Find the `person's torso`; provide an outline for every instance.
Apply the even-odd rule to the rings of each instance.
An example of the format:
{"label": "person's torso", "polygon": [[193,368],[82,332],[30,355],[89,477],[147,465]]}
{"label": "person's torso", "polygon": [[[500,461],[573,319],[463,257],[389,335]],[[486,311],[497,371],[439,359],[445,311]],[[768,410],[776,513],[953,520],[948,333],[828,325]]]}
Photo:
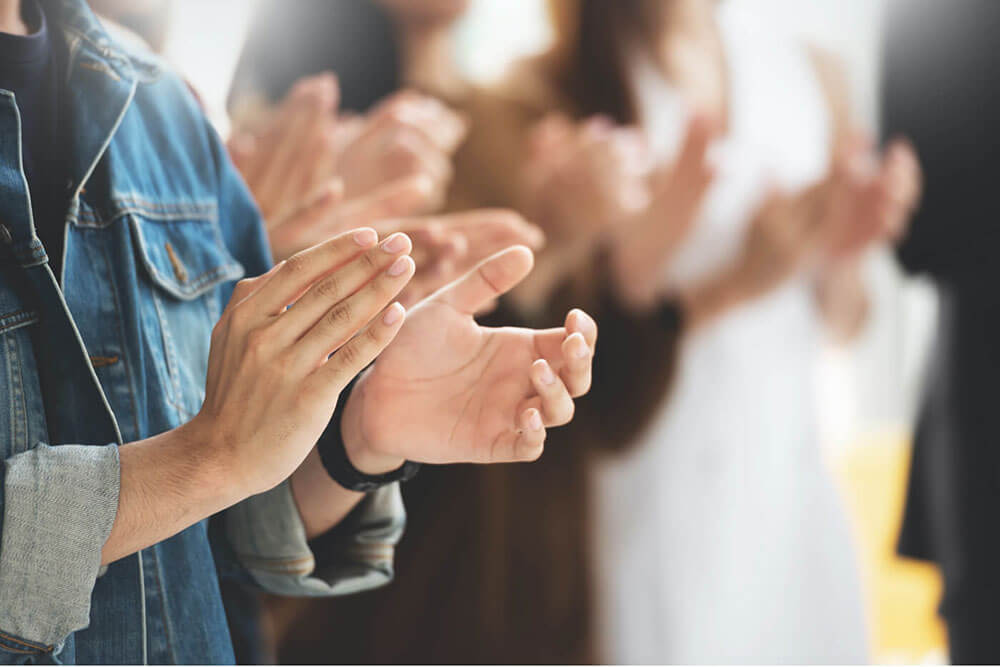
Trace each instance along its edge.
{"label": "person's torso", "polygon": [[[599,614],[604,658],[614,661],[717,661],[820,657],[824,640],[808,627],[811,621],[827,619],[834,634],[846,618],[844,655],[865,655],[848,544],[840,523],[827,524],[827,538],[804,528],[808,515],[818,525],[840,519],[815,436],[812,395],[812,372],[817,343],[809,279],[803,274],[763,298],[733,310],[683,343],[675,384],[639,442],[625,455],[600,463],[594,477]],[[687,285],[714,273],[736,255],[754,211],[772,185],[792,192],[820,180],[828,165],[831,135],[829,111],[806,49],[729,2],[717,10],[729,77],[729,132],[710,149],[719,174],[709,190],[697,225],[668,269],[665,281]],[[640,65],[634,72],[642,123],[660,156],[671,156],[678,146],[687,112],[674,89],[659,75]],[[823,593],[801,584],[822,579],[824,572],[842,576],[843,601],[833,594],[826,608],[794,620],[805,605],[818,604]],[[808,575],[798,574],[810,550],[827,548],[831,556]]]}
{"label": "person's torso", "polygon": [[[0,276],[0,401],[0,428],[11,435],[0,442],[4,459],[42,443],[102,444],[138,440],[180,425],[196,413],[202,403],[210,333],[234,281],[244,270],[228,250],[221,232],[216,170],[200,114],[181,83],[142,56],[125,55],[86,24],[85,10],[66,2],[70,69],[67,99],[73,121],[72,160],[61,275],[52,275],[31,224],[30,198],[19,165],[17,112],[12,94],[0,96],[0,212],[3,261]],[[207,662],[233,660],[205,521],[159,544],[110,565],[93,592],[90,626],[70,639],[59,659],[69,662]]]}

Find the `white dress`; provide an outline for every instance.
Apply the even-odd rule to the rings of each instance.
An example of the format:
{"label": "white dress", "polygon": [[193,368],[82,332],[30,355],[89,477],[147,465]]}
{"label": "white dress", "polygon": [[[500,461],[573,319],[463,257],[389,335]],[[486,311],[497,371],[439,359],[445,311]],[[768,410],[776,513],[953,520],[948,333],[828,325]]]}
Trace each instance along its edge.
{"label": "white dress", "polygon": [[[765,298],[733,311],[685,343],[672,393],[639,441],[625,455],[602,463],[595,473],[598,629],[604,660],[617,663],[670,662],[821,662],[854,663],[867,661],[866,636],[858,570],[846,520],[819,445],[815,415],[813,376],[819,343],[817,315],[807,277],[801,275]],[[826,100],[804,46],[780,37],[743,10],[723,2],[717,10],[727,61],[730,91],[729,134],[711,149],[719,170],[697,226],[670,269],[670,279],[681,284],[714,271],[737,251],[752,212],[770,185],[795,190],[821,179],[829,163],[831,130]],[[636,58],[632,73],[643,125],[656,149],[666,156],[676,149],[684,111],[675,90],[651,66]]]}

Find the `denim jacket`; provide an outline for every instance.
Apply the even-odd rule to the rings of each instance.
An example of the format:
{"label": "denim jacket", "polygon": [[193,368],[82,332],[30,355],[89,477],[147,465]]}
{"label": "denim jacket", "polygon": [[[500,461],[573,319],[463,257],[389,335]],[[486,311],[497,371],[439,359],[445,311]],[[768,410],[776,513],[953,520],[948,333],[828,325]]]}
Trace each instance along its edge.
{"label": "denim jacket", "polygon": [[234,660],[219,591],[219,576],[235,576],[278,594],[325,595],[348,593],[384,583],[392,577],[392,550],[402,531],[404,515],[398,487],[391,485],[367,496],[339,527],[327,553],[312,554],[287,482],[103,569],[99,556],[117,513],[120,471],[117,446],[176,427],[195,415],[203,401],[210,333],[238,277],[263,273],[272,263],[259,214],[218,139],[182,82],[150,55],[112,43],[82,0],[59,0],[54,29],[66,39],[69,54],[65,95],[73,125],[67,218],[61,276],[54,276],[34,229],[29,195],[20,160],[20,116],[13,94],[0,89],[0,663],[225,663]]}

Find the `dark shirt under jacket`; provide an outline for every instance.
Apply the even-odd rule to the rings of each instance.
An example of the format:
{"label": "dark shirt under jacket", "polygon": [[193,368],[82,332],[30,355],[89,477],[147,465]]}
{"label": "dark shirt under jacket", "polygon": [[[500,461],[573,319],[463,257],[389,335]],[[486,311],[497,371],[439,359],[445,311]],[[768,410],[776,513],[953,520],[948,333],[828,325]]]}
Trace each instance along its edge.
{"label": "dark shirt under jacket", "polygon": [[925,195],[910,232],[897,251],[906,270],[931,277],[939,288],[940,306],[937,337],[932,350],[915,441],[904,520],[899,545],[901,554],[939,562],[946,582],[941,611],[948,625],[952,657],[957,662],[1000,662],[1000,640],[995,639],[995,602],[1000,594],[1000,344],[1000,76],[1000,3],[993,0],[896,0],[887,15],[882,95],[884,135],[908,135],[916,145],[925,173]]}
{"label": "dark shirt under jacket", "polygon": [[58,79],[61,59],[60,39],[54,39],[36,0],[26,0],[22,4],[22,18],[31,33],[25,36],[0,33],[0,88],[14,93],[22,129],[22,159],[31,197],[35,228],[47,252],[55,274],[59,275],[63,242],[63,229],[68,198],[65,171],[67,144],[60,141],[59,90]]}

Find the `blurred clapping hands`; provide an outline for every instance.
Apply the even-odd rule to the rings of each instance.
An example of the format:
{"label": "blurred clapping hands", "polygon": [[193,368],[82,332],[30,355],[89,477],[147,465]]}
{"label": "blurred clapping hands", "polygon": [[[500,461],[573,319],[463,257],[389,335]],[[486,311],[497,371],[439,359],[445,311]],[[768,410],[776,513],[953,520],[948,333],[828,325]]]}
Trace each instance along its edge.
{"label": "blurred clapping hands", "polygon": [[322,74],[300,80],[278,106],[251,127],[235,130],[228,144],[231,156],[244,177],[264,217],[274,258],[277,262],[346,230],[370,226],[382,236],[403,231],[413,239],[416,274],[399,298],[404,305],[411,305],[456,278],[487,256],[517,243],[538,250],[545,240],[539,229],[510,211],[488,210],[432,215],[441,206],[452,177],[451,157],[466,135],[466,121],[436,99],[407,90],[392,96],[363,116],[338,113],[339,92],[335,76]]}

